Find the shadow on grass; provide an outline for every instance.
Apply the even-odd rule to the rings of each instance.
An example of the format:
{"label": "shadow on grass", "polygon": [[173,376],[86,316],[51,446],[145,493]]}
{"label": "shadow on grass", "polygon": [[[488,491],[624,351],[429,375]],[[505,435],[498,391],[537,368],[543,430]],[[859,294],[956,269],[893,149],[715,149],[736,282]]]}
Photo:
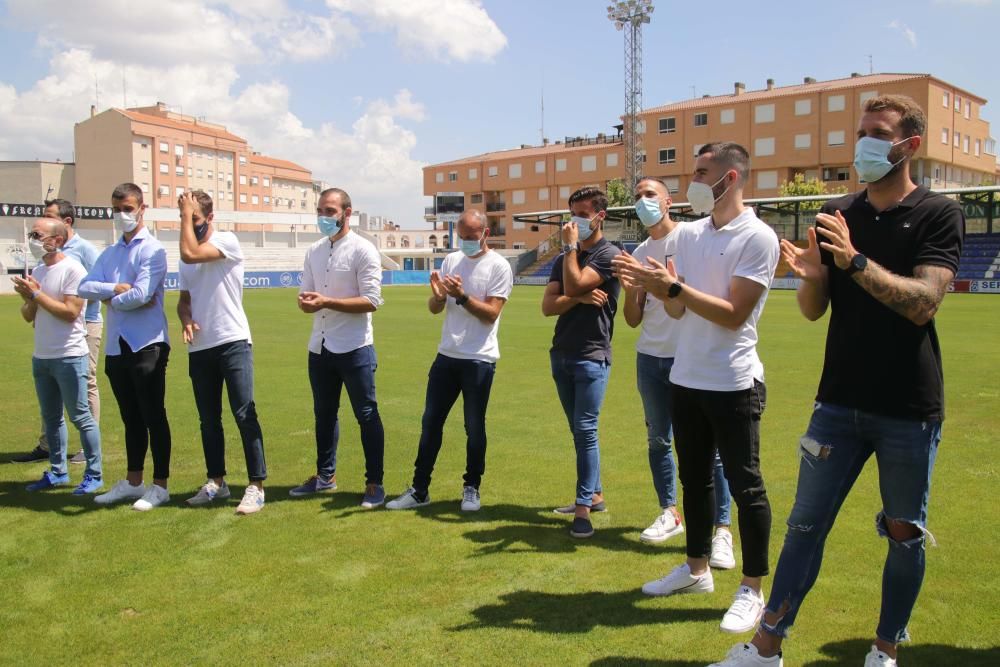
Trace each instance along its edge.
{"label": "shadow on grass", "polygon": [[[960,665],[964,667],[995,667],[1000,664],[1000,646],[981,648],[967,648],[936,644],[906,643],[899,648],[899,661],[909,667],[926,667],[946,665]],[[870,650],[872,639],[852,639],[825,644],[819,651],[827,657],[805,663],[803,667],[831,667],[835,665],[860,664]],[[785,653],[791,654],[792,650]]]}
{"label": "shadow on grass", "polygon": [[557,594],[533,591],[518,591],[501,596],[499,604],[481,606],[471,612],[476,620],[450,629],[452,632],[492,628],[529,630],[536,632],[564,634],[588,633],[597,627],[622,628],[673,623],[716,621],[725,613],[725,608],[645,608],[637,606],[638,602],[651,599],[637,590],[610,593],[596,592]]}
{"label": "shadow on grass", "polygon": [[66,515],[75,515],[102,509],[102,507],[93,502],[94,495],[74,496],[71,492],[78,482],[77,480],[66,486],[44,491],[30,492],[25,489],[28,484],[37,480],[37,476],[23,481],[10,481],[0,482],[0,508],[17,508],[46,513],[53,512]]}
{"label": "shadow on grass", "polygon": [[590,667],[699,667],[704,667],[705,661],[663,660],[636,657],[614,656],[608,657],[599,659],[590,663]]}

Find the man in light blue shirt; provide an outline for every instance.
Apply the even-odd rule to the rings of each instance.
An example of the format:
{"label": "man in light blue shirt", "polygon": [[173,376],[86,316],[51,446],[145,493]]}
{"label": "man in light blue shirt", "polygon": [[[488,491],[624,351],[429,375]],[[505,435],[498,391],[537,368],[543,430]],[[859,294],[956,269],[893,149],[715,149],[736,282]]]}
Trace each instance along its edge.
{"label": "man in light blue shirt", "polygon": [[[116,243],[104,250],[80,286],[80,297],[107,303],[106,373],[117,401],[125,428],[127,475],[108,492],[95,498],[98,504],[109,504],[128,499],[135,500],[133,509],[145,511],[169,501],[167,489],[171,444],[170,430],[164,405],[166,368],[170,351],[164,307],[164,282],[167,266],[165,249],[142,224],[145,206],[141,189],[131,182],[117,186],[112,195],[115,228],[121,235]],[[147,447],[151,450],[154,468],[153,483],[147,489],[142,479]]]}

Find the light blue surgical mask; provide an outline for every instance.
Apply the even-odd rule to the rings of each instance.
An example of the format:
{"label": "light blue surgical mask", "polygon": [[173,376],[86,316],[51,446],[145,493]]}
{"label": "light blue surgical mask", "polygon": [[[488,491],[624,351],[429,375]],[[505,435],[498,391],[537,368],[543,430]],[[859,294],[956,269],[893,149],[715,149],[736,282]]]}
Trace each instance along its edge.
{"label": "light blue surgical mask", "polygon": [[856,143],[854,165],[861,182],[868,183],[876,182],[884,177],[897,165],[904,160],[905,156],[894,163],[889,161],[888,154],[894,146],[905,142],[913,137],[910,137],[894,143],[890,141],[867,136],[859,139]]}
{"label": "light blue surgical mask", "polygon": [[586,241],[592,234],[594,230],[591,227],[591,219],[584,217],[576,216],[572,216],[571,221],[577,223],[578,233],[578,237],[580,241]]}
{"label": "light blue surgical mask", "polygon": [[340,231],[342,227],[341,221],[332,216],[323,216],[317,215],[317,224],[322,234],[326,236],[332,236]]}
{"label": "light blue surgical mask", "polygon": [[482,251],[481,243],[482,241],[482,236],[479,240],[473,240],[461,239],[460,248],[464,255],[470,258],[478,254]]}
{"label": "light blue surgical mask", "polygon": [[638,200],[635,205],[635,211],[641,223],[647,228],[651,227],[658,223],[664,217],[660,207],[660,200],[656,198],[643,197]]}

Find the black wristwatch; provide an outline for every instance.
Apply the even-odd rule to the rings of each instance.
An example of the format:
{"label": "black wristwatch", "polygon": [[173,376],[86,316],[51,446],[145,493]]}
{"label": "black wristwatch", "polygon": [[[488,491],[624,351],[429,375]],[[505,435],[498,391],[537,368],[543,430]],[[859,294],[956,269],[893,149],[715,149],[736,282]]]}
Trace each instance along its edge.
{"label": "black wristwatch", "polygon": [[678,281],[671,284],[671,285],[668,289],[667,294],[668,298],[675,298],[679,296],[682,291],[682,283]]}
{"label": "black wristwatch", "polygon": [[469,297],[467,294],[463,294],[459,297],[455,298],[455,304],[459,306],[463,306],[469,301]]}
{"label": "black wristwatch", "polygon": [[567,253],[571,251],[576,249],[575,245],[568,244],[564,244],[562,248],[563,253]]}
{"label": "black wristwatch", "polygon": [[849,265],[845,270],[846,275],[850,276],[857,272],[862,271],[866,268],[868,262],[867,258],[864,254],[858,253],[852,257]]}

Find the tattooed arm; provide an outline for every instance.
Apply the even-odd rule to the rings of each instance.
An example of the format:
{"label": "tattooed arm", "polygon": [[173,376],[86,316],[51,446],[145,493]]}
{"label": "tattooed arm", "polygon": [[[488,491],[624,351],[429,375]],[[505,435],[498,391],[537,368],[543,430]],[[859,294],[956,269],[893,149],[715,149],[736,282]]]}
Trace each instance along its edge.
{"label": "tattooed arm", "polygon": [[880,302],[917,325],[921,326],[927,324],[934,316],[940,306],[954,273],[950,268],[933,265],[921,265],[914,268],[914,278],[900,277],[869,259],[866,268],[853,274],[853,278],[863,289]]}

